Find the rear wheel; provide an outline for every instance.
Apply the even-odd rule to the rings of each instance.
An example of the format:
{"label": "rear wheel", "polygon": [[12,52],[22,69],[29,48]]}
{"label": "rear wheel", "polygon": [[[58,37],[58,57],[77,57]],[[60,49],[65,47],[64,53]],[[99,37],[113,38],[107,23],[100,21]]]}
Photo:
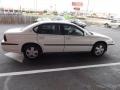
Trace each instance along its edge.
{"label": "rear wheel", "polygon": [[105,52],[107,50],[107,46],[103,43],[96,43],[93,47],[92,51],[92,55],[96,56],[99,57],[97,56],[102,56]]}
{"label": "rear wheel", "polygon": [[111,28],[111,26],[107,23],[106,23],[103,25],[107,28]]}
{"label": "rear wheel", "polygon": [[42,55],[42,51],[38,45],[30,44],[26,45],[24,47],[23,53],[25,58],[30,59],[28,60],[33,60],[37,59]]}
{"label": "rear wheel", "polygon": [[118,25],[118,28],[120,28],[120,25]]}

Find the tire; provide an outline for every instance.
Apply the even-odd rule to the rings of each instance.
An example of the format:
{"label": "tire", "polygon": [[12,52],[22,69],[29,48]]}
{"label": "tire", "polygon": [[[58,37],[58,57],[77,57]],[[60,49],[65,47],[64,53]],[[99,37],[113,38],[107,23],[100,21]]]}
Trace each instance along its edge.
{"label": "tire", "polygon": [[42,50],[41,49],[38,45],[32,44],[27,44],[29,45],[25,45],[23,49],[25,49],[23,51],[24,57],[28,59],[29,60],[35,60],[39,58],[42,54]]}
{"label": "tire", "polygon": [[120,28],[120,25],[118,25],[118,28]]}
{"label": "tire", "polygon": [[106,27],[107,29],[108,24],[106,23],[105,22],[104,27]]}
{"label": "tire", "polygon": [[107,49],[107,48],[106,44],[102,43],[96,43],[93,47],[92,52],[91,50],[92,55],[98,57],[103,55]]}
{"label": "tire", "polygon": [[107,23],[106,23],[103,25],[107,28],[111,28],[111,26]]}
{"label": "tire", "polygon": [[80,26],[83,28],[85,28],[85,26]]}

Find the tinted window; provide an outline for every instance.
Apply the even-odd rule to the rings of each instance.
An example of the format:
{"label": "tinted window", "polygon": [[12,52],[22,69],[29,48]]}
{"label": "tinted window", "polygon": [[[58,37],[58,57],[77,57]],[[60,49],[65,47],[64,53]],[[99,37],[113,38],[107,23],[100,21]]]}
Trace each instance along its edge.
{"label": "tinted window", "polygon": [[120,20],[113,20],[110,22],[115,23],[120,23]]}
{"label": "tinted window", "polygon": [[78,28],[74,26],[70,25],[63,25],[64,33],[66,35],[72,35],[83,36],[83,31],[82,31]]}
{"label": "tinted window", "polygon": [[61,33],[61,32],[58,25],[56,24],[43,24],[39,26],[38,27],[38,33],[43,34],[55,34],[60,35]]}
{"label": "tinted window", "polygon": [[111,22],[113,23],[117,23],[117,20],[112,20]]}

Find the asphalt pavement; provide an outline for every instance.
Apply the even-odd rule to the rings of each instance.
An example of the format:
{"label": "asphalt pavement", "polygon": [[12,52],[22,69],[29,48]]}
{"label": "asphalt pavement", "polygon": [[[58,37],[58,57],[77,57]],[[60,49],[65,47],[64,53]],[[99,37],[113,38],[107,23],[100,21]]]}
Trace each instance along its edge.
{"label": "asphalt pavement", "polygon": [[[0,51],[0,75],[7,73],[21,72],[19,76],[19,73],[16,75],[0,76],[0,90],[120,90],[120,42],[119,37],[120,39],[120,30],[119,28],[115,29],[111,29],[105,28],[101,26],[90,26],[85,28],[88,29],[88,30],[101,33],[109,36],[112,37],[115,42],[114,46],[109,47],[108,51],[103,56],[98,58],[94,57],[93,57],[88,53],[72,53],[52,54],[46,54],[39,60],[38,60],[34,62],[29,62],[25,60],[24,61],[23,63],[20,63],[4,55],[8,52],[4,52],[1,48]],[[0,25],[0,40],[2,40],[3,34],[4,31],[10,28],[25,26],[26,25]],[[29,71],[34,71],[36,70],[40,70],[36,73],[27,73],[26,75],[22,74],[21,73]],[[95,66],[91,68],[94,65],[99,65],[99,67]],[[74,67],[80,67],[75,69]],[[42,69],[43,70],[45,71],[43,73]],[[116,63],[115,64],[115,65],[112,64]],[[84,66],[86,67],[81,67]],[[70,67],[69,69],[67,68]]]}

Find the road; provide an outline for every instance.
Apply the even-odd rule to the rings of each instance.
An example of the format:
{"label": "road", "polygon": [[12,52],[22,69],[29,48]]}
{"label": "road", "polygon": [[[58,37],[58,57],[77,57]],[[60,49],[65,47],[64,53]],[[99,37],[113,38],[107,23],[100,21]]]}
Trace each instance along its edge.
{"label": "road", "polygon": [[[0,49],[0,90],[120,90],[120,42],[119,37],[120,39],[120,29],[110,29],[99,26],[90,26],[85,28],[89,29],[87,30],[98,32],[109,36],[112,37],[116,44],[108,49],[104,56],[97,58],[93,57],[88,53],[74,53],[54,54],[48,54],[44,55],[41,59],[35,62],[31,62],[25,61],[24,63],[20,63],[6,56],[5,55],[6,52],[2,51],[2,49]],[[20,27],[24,25],[0,25],[0,40],[2,40],[3,34],[3,32],[7,29],[15,27]],[[10,73],[15,74],[14,72],[21,72],[15,75],[9,75]],[[30,73],[26,72],[28,71],[32,71]],[[7,72],[8,76],[6,75],[4,76]]]}

